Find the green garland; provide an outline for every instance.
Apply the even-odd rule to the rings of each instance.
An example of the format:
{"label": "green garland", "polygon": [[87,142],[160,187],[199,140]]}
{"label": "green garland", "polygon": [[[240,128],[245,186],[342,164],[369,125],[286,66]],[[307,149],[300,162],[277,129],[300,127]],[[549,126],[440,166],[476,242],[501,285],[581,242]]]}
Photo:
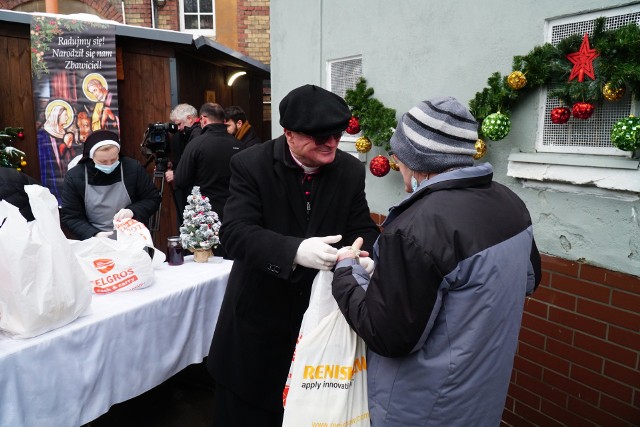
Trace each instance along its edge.
{"label": "green garland", "polygon": [[602,17],[596,19],[593,34],[590,38],[590,44],[600,55],[593,61],[596,80],[585,78],[582,83],[576,80],[568,81],[573,65],[566,57],[567,54],[578,51],[584,35],[573,35],[561,41],[556,47],[548,43],[536,47],[525,56],[514,56],[512,65],[513,71],[522,71],[527,79],[527,85],[518,90],[512,89],[507,83],[507,76],[503,77],[499,72],[494,72],[488,80],[488,87],[477,93],[469,103],[470,111],[480,124],[490,114],[497,112],[508,114],[520,97],[540,87],[551,86],[550,96],[559,98],[565,105],[570,106],[577,102],[597,103],[603,100],[603,87],[608,83],[612,89],[627,88],[637,99],[640,95],[640,27],[634,24],[629,24],[614,30],[605,30],[606,19]]}
{"label": "green garland", "polygon": [[351,112],[354,117],[358,118],[361,131],[363,136],[368,138],[374,146],[382,146],[386,151],[390,150],[389,140],[394,132],[397,124],[395,109],[387,108],[380,101],[373,97],[374,89],[367,87],[366,79],[360,78],[354,89],[348,89],[345,94],[345,102],[349,105]]}

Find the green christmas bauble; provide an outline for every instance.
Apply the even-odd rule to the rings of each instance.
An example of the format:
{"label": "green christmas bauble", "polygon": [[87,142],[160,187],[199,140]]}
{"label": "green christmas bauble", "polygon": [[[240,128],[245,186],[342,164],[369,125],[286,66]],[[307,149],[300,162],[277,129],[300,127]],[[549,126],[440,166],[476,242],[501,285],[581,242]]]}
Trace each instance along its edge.
{"label": "green christmas bauble", "polygon": [[640,148],[640,118],[631,116],[620,120],[613,125],[611,132],[611,142],[618,149],[626,151],[634,151]]}
{"label": "green christmas bauble", "polygon": [[492,113],[485,118],[482,123],[481,130],[483,135],[492,140],[495,141],[501,140],[507,136],[510,130],[511,125],[510,118],[506,114],[498,113]]}

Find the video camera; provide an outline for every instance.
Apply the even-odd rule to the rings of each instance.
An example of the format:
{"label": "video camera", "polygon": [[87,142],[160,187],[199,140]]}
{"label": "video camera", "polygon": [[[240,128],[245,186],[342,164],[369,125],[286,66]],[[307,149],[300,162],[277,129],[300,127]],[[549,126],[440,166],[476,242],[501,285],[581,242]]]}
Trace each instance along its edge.
{"label": "video camera", "polygon": [[169,139],[168,133],[177,133],[178,129],[176,124],[168,122],[166,123],[158,123],[150,124],[144,134],[143,141],[141,145],[143,153],[147,158],[147,165],[152,161],[156,161],[156,170],[161,171],[166,171]]}

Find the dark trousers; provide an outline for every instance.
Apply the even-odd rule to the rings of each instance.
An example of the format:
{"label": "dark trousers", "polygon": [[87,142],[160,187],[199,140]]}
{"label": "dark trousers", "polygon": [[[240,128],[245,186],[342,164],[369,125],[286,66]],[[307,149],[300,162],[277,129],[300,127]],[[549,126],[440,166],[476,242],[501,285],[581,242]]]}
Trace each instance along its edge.
{"label": "dark trousers", "polygon": [[220,384],[216,384],[214,399],[214,406],[213,427],[281,427],[283,419],[283,411],[275,413],[256,406],[242,399],[230,390]]}
{"label": "dark trousers", "polygon": [[174,202],[176,207],[176,211],[177,229],[179,235],[180,233],[180,227],[183,222],[183,213],[186,206],[186,197],[184,191],[178,188],[174,188],[173,192]]}

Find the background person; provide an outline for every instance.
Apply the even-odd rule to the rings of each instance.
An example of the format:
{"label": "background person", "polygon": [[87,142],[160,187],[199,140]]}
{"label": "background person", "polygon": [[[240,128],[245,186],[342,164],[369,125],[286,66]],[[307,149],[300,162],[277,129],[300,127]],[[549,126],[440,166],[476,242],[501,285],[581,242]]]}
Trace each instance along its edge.
{"label": "background person", "polygon": [[253,128],[249,123],[243,109],[238,106],[231,106],[226,108],[225,109],[225,123],[227,126],[228,133],[234,136],[243,143],[242,149],[246,148],[262,142]]}
{"label": "background person", "polygon": [[65,177],[62,195],[61,221],[78,239],[83,240],[95,236],[101,237],[112,235],[114,227],[113,221],[131,218],[146,224],[159,207],[161,196],[147,172],[136,160],[120,155],[119,137],[111,131],[99,130],[89,135],[84,145],[83,156],[78,165],[69,170]]}
{"label": "background person", "polygon": [[[231,173],[229,164],[232,156],[241,151],[240,142],[227,133],[224,121],[224,110],[220,105],[213,103],[205,103],[200,110],[200,118],[202,129],[202,134],[190,141],[183,154],[178,168],[174,170],[174,181],[176,186],[188,196],[193,186],[199,186],[202,195],[209,198],[212,208],[218,215],[221,222],[224,222],[224,207],[229,195],[229,182]],[[226,256],[224,246],[222,243],[216,250],[216,256]]]}
{"label": "background person", "polygon": [[214,407],[214,424],[228,427],[257,425],[265,427],[281,426],[283,414],[282,395],[303,315],[308,306],[312,281],[320,269],[331,269],[337,258],[337,248],[330,246],[351,242],[358,236],[365,237],[365,247],[370,248],[379,232],[371,218],[365,195],[365,172],[362,162],[336,148],[351,116],[349,109],[342,98],[320,87],[306,85],[291,91],[280,103],[280,123],[284,129],[284,135],[243,151],[231,159],[232,178],[221,233],[222,242],[234,261],[207,362],[208,368],[216,384]]}
{"label": "background person", "polygon": [[[174,177],[174,170],[177,169],[178,165],[187,143],[201,134],[202,130],[199,117],[196,108],[188,104],[184,103],[176,106],[170,113],[170,119],[178,128],[178,132],[172,135],[169,146],[169,155],[170,161],[168,165],[168,169],[165,173],[165,180],[169,183],[173,183]],[[178,229],[183,222],[183,213],[187,203],[188,194],[181,189],[176,187],[172,184],[174,200],[176,206]]]}
{"label": "background person", "polygon": [[375,269],[371,278],[355,261],[352,249],[340,254],[333,279],[333,294],[348,322],[368,345],[367,365],[370,416],[373,426],[498,426],[501,419],[518,339],[525,298],[540,282],[540,257],[535,244],[529,211],[515,193],[493,180],[492,166],[487,163],[474,166],[475,143],[477,139],[477,123],[465,107],[452,97],[444,97],[422,102],[403,115],[390,142],[409,197],[391,209],[374,250]]}

